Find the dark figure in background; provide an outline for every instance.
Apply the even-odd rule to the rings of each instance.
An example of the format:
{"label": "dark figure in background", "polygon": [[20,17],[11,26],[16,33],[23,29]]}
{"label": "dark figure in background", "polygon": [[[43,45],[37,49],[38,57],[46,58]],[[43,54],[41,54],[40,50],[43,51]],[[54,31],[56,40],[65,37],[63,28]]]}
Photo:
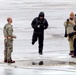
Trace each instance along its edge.
{"label": "dark figure in background", "polygon": [[44,29],[47,29],[48,27],[48,23],[46,19],[45,20],[44,15],[45,17],[44,12],[40,12],[38,17],[34,18],[34,19],[31,24],[33,29],[34,29],[33,35],[32,38],[32,45],[34,45],[34,44],[38,39],[39,49],[39,54],[42,55],[43,54],[42,50],[43,52],[43,47],[44,33]]}

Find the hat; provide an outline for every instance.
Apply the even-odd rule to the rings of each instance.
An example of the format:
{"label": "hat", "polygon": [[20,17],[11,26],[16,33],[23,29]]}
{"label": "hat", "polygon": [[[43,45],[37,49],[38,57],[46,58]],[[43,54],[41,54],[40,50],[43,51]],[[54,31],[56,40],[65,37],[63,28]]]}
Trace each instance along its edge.
{"label": "hat", "polygon": [[40,12],[39,15],[39,17],[44,17],[44,12]]}

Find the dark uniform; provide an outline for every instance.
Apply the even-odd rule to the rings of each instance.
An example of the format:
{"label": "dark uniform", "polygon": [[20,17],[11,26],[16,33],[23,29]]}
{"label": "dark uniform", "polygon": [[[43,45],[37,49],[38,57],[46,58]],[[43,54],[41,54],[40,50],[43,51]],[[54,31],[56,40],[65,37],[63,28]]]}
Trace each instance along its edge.
{"label": "dark uniform", "polygon": [[[42,12],[40,12],[39,16],[34,19],[31,24],[33,29],[34,29],[33,35],[32,38],[32,46],[38,39],[39,47],[39,54],[42,54],[43,46],[44,34],[44,29],[47,29],[48,27],[48,23],[46,19],[44,17],[44,13]],[[40,17],[43,17],[43,19],[40,19]]]}

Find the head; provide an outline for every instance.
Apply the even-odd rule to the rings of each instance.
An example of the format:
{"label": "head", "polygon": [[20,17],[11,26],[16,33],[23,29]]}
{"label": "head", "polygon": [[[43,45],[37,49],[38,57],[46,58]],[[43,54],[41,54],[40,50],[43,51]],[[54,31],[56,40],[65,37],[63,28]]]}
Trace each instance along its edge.
{"label": "head", "polygon": [[70,18],[74,18],[74,13],[72,11],[70,14]]}
{"label": "head", "polygon": [[7,18],[7,22],[10,23],[12,23],[12,18]]}
{"label": "head", "polygon": [[40,12],[38,17],[39,17],[40,20],[43,20],[45,15],[44,16],[44,12]]}

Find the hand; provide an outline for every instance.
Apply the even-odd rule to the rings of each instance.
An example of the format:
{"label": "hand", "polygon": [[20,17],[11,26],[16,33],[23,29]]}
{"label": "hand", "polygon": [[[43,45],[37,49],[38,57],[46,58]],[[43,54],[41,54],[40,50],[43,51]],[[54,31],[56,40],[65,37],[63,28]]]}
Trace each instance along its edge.
{"label": "hand", "polygon": [[8,39],[12,39],[13,38],[9,36]]}
{"label": "hand", "polygon": [[40,25],[36,26],[39,28],[40,28]]}
{"label": "hand", "polygon": [[16,39],[17,38],[14,34],[13,37],[14,38]]}

